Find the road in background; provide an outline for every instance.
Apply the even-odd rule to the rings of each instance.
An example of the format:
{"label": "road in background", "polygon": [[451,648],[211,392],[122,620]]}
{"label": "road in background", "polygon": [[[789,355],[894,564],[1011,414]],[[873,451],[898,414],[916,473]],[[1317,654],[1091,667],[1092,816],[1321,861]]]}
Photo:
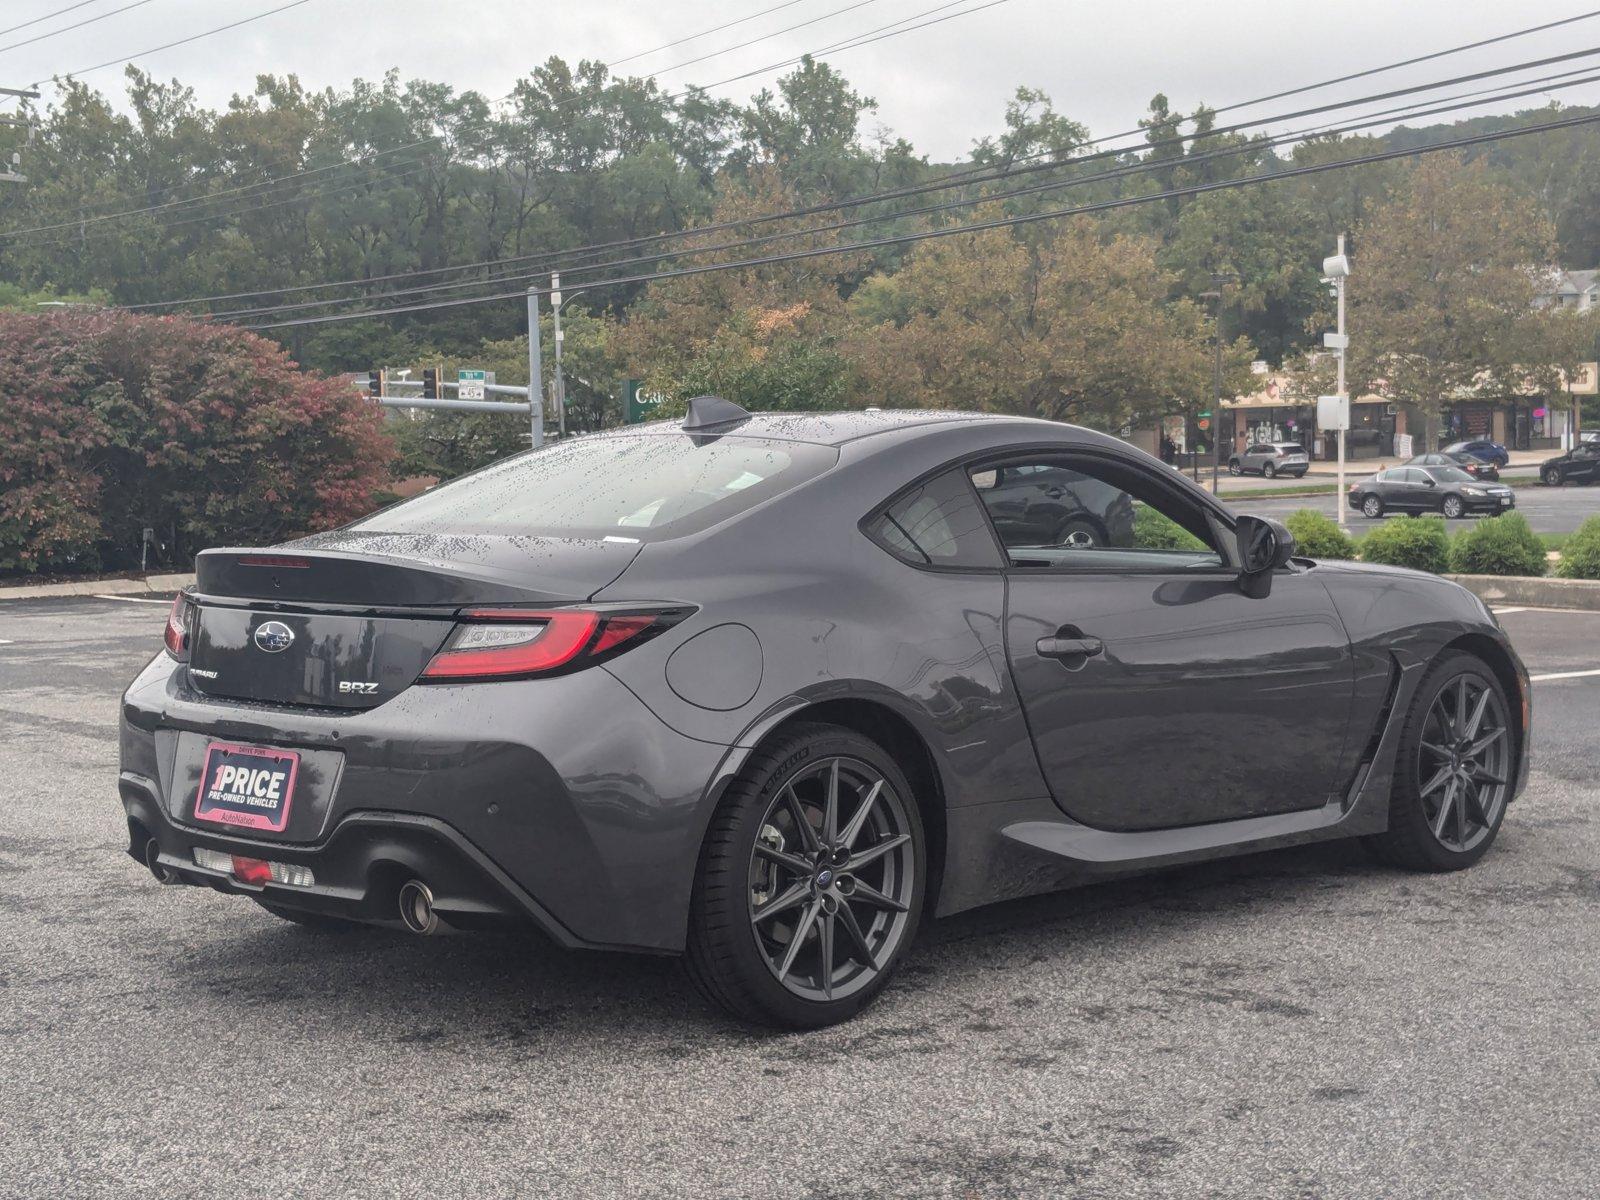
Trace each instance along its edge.
{"label": "road in background", "polygon": [[[1600,677],[1536,684],[1535,776],[1486,861],[1466,873],[1426,877],[1377,868],[1349,843],[1274,853],[1001,905],[932,924],[879,1004],[851,1024],[803,1036],[748,1032],[701,1005],[671,961],[568,952],[512,936],[421,938],[380,930],[323,938],[277,921],[245,900],[156,883],[130,858],[115,788],[118,695],[159,644],[164,609],[156,604],[76,599],[0,604],[0,1018],[0,1195],[11,1196],[762,1197],[1306,1196],[1524,1197],[1592,1195],[1600,1095],[1600,824],[1595,815],[1600,759]],[[1519,611],[1502,618],[1535,673],[1600,668],[1600,615]]]}
{"label": "road in background", "polygon": [[[1564,533],[1573,531],[1589,516],[1600,513],[1600,487],[1571,485],[1555,488],[1536,484],[1518,485],[1514,482],[1517,509],[1527,518],[1534,531],[1542,533]],[[1332,494],[1295,497],[1253,497],[1224,491],[1220,497],[1223,502],[1243,513],[1282,518],[1301,509],[1310,508],[1334,519],[1336,499],[1347,506],[1347,501]],[[1352,532],[1366,531],[1382,521],[1406,518],[1388,517],[1370,520],[1347,508],[1347,519]],[[1467,527],[1471,518],[1447,522],[1451,531]]]}

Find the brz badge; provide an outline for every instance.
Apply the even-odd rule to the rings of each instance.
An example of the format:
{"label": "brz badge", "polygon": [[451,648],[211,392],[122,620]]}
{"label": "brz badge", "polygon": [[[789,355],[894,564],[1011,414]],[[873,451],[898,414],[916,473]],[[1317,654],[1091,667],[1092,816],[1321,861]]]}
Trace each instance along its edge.
{"label": "brz badge", "polygon": [[265,653],[278,653],[284,651],[293,643],[295,636],[292,630],[281,621],[266,621],[256,628],[253,637],[255,645]]}
{"label": "brz badge", "polygon": [[378,690],[378,684],[374,682],[344,681],[338,681],[338,690],[340,694],[358,694],[365,695],[376,694]]}

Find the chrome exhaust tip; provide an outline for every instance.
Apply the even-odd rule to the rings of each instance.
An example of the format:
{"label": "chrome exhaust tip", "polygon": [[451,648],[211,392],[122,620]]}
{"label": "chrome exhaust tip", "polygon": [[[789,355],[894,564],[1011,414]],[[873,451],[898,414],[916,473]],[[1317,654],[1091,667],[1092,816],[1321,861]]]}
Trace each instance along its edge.
{"label": "chrome exhaust tip", "polygon": [[411,880],[401,886],[398,895],[399,918],[408,930],[419,935],[429,935],[438,931],[440,923],[434,908],[434,897],[427,885],[419,880]]}
{"label": "chrome exhaust tip", "polygon": [[160,845],[154,838],[150,838],[145,844],[143,858],[147,867],[158,882],[164,885],[174,884],[180,882],[177,873],[160,862]]}

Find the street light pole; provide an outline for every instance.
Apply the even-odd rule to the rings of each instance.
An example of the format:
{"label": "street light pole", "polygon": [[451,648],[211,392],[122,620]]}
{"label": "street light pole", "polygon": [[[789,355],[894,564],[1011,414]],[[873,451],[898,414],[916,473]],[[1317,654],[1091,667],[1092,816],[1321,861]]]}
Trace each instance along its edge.
{"label": "street light pole", "polygon": [[542,370],[537,287],[530,287],[527,292],[528,346],[530,423],[531,445],[533,449],[542,448],[544,440],[544,420],[542,386]]}
{"label": "street light pole", "polygon": [[553,317],[554,357],[554,378],[555,400],[558,415],[560,435],[564,437],[566,433],[565,418],[565,392],[562,362],[564,339],[561,324],[561,311],[565,303],[569,303],[583,293],[582,289],[563,298],[560,288],[560,274],[556,272],[552,274],[551,295]]}
{"label": "street light pole", "polygon": [[1345,236],[1342,232],[1337,238],[1336,256],[1343,268],[1336,273],[1337,311],[1337,331],[1338,335],[1336,393],[1340,398],[1343,417],[1338,433],[1338,475],[1336,505],[1340,527],[1347,526],[1347,505],[1345,501],[1346,459],[1346,442],[1350,416],[1349,398],[1346,391],[1346,358],[1347,342],[1345,316],[1346,310],[1345,298],[1348,261],[1345,256]]}
{"label": "street light pole", "polygon": [[1221,317],[1225,286],[1230,282],[1236,282],[1240,276],[1232,272],[1213,272],[1211,277],[1215,290],[1201,294],[1203,298],[1215,299],[1214,322],[1213,398],[1211,411],[1212,433],[1212,469],[1211,490],[1214,496],[1218,494],[1222,426],[1221,411],[1221,384],[1222,362]]}

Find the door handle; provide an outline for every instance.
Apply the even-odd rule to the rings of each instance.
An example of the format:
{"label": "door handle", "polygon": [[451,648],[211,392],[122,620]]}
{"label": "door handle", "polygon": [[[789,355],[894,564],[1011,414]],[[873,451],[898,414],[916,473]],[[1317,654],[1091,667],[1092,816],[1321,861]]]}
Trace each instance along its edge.
{"label": "door handle", "polygon": [[1071,637],[1052,636],[1039,639],[1036,644],[1036,652],[1042,657],[1063,660],[1075,658],[1085,658],[1100,655],[1105,648],[1102,639],[1081,636]]}

